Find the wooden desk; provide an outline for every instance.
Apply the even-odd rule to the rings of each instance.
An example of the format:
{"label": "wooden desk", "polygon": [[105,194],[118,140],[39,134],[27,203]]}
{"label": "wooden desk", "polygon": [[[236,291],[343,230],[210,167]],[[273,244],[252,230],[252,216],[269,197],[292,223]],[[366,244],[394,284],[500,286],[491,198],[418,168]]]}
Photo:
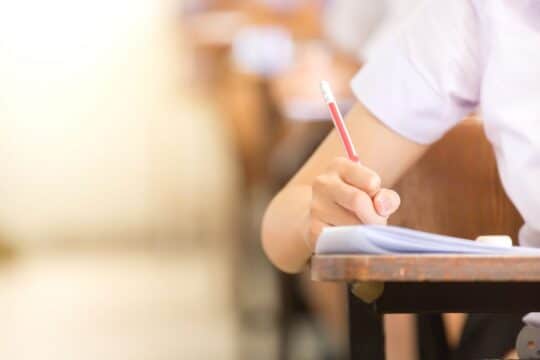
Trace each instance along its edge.
{"label": "wooden desk", "polygon": [[384,331],[381,317],[386,313],[431,313],[454,312],[483,313],[523,313],[540,310],[540,257],[534,256],[422,255],[397,255],[385,256],[355,255],[313,256],[311,263],[312,280],[323,281],[332,281],[352,283],[360,281],[376,281],[385,283],[383,294],[372,304],[366,304],[349,293],[349,319],[351,359],[384,359]]}

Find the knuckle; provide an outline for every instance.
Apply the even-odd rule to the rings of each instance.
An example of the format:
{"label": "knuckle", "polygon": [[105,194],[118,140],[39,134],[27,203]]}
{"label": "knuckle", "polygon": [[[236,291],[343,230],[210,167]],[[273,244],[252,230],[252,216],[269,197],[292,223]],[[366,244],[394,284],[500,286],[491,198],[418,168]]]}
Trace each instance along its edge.
{"label": "knuckle", "polygon": [[360,168],[353,170],[355,172],[350,174],[351,179],[354,178],[357,184],[357,185],[370,192],[380,188],[381,180],[378,174],[372,170],[364,167],[365,168]]}
{"label": "knuckle", "polygon": [[332,161],[331,168],[331,169],[336,171],[339,173],[341,173],[347,169],[350,161],[343,157],[337,157]]}
{"label": "knuckle", "polygon": [[353,188],[349,188],[344,191],[344,195],[345,199],[344,200],[345,206],[352,210],[356,210],[358,207],[361,200],[361,191],[357,189]]}
{"label": "knuckle", "polygon": [[374,206],[372,200],[367,194],[363,192],[359,192],[356,199],[356,213],[359,218],[363,224],[379,224],[378,217],[375,212]]}
{"label": "knuckle", "polygon": [[354,196],[354,200],[358,207],[362,209],[369,209],[372,204],[371,198],[363,191],[356,191],[356,192]]}
{"label": "knuckle", "polygon": [[327,192],[335,183],[335,176],[332,176],[327,174],[324,174],[317,176],[314,180],[312,187],[315,193]]}
{"label": "knuckle", "polygon": [[326,188],[328,184],[328,180],[326,175],[320,175],[315,178],[313,183],[312,188],[315,193],[318,193],[326,189]]}

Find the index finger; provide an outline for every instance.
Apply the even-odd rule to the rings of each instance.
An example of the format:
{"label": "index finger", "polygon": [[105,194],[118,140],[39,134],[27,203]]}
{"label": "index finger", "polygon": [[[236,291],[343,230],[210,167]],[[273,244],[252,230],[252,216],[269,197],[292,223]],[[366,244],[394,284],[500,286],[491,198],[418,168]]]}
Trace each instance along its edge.
{"label": "index finger", "polygon": [[340,161],[338,165],[338,172],[343,181],[353,186],[366,192],[371,196],[373,196],[380,190],[381,184],[381,180],[378,174],[369,168],[359,163],[346,159],[344,161]]}

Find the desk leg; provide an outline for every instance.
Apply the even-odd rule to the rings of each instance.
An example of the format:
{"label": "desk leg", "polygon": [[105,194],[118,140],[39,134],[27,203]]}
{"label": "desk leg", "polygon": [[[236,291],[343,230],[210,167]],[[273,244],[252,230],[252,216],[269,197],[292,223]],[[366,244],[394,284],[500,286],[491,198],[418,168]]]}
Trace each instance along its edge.
{"label": "desk leg", "polygon": [[419,314],[416,316],[417,328],[417,339],[419,359],[424,360],[429,360],[433,359],[442,360],[450,360],[450,349],[447,340],[443,319],[441,314],[435,313],[433,314]]}
{"label": "desk leg", "polygon": [[367,304],[353,295],[349,286],[348,293],[348,309],[349,331],[349,338],[350,356],[351,360],[384,360],[385,356],[384,328],[382,315],[377,312],[373,304]]}

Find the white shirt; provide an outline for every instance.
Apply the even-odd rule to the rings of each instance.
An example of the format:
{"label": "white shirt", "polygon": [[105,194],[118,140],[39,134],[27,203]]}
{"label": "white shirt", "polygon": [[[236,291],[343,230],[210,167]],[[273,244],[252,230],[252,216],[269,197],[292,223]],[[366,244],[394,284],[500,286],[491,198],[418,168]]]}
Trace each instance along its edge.
{"label": "white shirt", "polygon": [[427,1],[396,35],[392,45],[380,53],[359,72],[352,81],[353,90],[361,102],[383,122],[398,133],[418,143],[430,143],[435,141],[475,108],[480,106],[487,136],[493,146],[503,186],[525,220],[525,224],[520,233],[521,245],[540,246],[540,1],[530,0],[497,1],[481,0],[454,0],[450,1]]}

